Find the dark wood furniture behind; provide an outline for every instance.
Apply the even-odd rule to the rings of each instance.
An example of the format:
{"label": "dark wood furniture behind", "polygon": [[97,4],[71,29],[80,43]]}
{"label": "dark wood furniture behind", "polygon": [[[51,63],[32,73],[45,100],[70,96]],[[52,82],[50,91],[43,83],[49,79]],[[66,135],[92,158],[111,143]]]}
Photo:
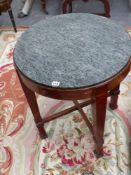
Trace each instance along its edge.
{"label": "dark wood furniture behind", "polygon": [[[67,13],[71,13],[72,11],[72,2],[77,0],[63,0],[62,11],[63,9],[63,14]],[[104,11],[106,12],[98,14],[99,15],[101,15],[106,17],[110,17],[110,5],[109,0],[97,0],[102,2],[104,6]],[[88,2],[88,0],[81,0],[84,2]]]}
{"label": "dark wood furniture behind", "polygon": [[8,11],[12,24],[15,32],[17,32],[17,30],[14,18],[13,13],[11,8],[11,4],[12,0],[0,0],[0,16],[3,12],[7,12]]}
{"label": "dark wood furniture behind", "polygon": [[[64,14],[68,13],[72,13],[72,8],[73,10],[72,3],[73,1],[77,1],[75,0],[63,0],[62,3],[62,13]],[[109,0],[97,0],[100,1],[104,6],[104,13],[98,13],[98,15],[105,16],[106,17],[110,17],[110,5]],[[46,0],[41,0],[42,5],[43,9],[43,10],[47,15],[48,13],[46,6]],[[90,0],[81,0],[84,2],[88,2]]]}
{"label": "dark wood furniture behind", "polygon": [[49,14],[48,13],[46,6],[46,0],[41,0],[42,7],[45,14]]}

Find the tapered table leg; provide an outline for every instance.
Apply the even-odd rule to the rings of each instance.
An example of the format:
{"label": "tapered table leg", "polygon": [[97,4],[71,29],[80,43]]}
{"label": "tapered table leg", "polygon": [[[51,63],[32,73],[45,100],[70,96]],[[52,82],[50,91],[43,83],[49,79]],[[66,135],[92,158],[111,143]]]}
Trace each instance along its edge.
{"label": "tapered table leg", "polygon": [[93,120],[93,128],[96,141],[97,148],[96,149],[97,156],[99,157],[103,156],[103,149],[104,137],[103,139],[104,133],[104,128],[105,122],[106,112],[107,98],[107,94],[106,94],[102,96],[100,96],[95,98],[95,103],[92,104]]}
{"label": "tapered table leg", "polygon": [[34,120],[39,131],[39,132],[41,139],[47,138],[47,134],[44,128],[43,119],[42,119],[40,114],[39,109],[37,102],[36,96],[35,93],[25,86],[25,85],[22,81],[20,76],[19,75],[20,74],[18,74],[20,82],[25,95],[28,103],[32,112],[33,116],[34,116]]}
{"label": "tapered table leg", "polygon": [[117,87],[110,91],[111,101],[110,99],[110,104],[109,105],[112,110],[116,109],[118,107],[117,103],[119,94],[120,92],[119,87],[120,89],[120,85],[117,86]]}

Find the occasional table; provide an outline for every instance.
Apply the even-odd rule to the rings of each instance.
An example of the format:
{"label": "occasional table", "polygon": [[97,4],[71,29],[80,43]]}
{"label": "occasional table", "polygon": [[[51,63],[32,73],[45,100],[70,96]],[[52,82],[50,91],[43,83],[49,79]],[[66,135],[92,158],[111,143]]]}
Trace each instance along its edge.
{"label": "occasional table", "polygon": [[[119,26],[109,19],[99,16],[90,14],[78,13],[74,14],[70,14],[55,16],[39,22],[28,29],[17,42],[14,53],[14,64],[26,97],[34,117],[35,122],[40,134],[40,138],[46,138],[47,134],[44,127],[45,123],[55,119],[73,111],[78,110],[92,133],[96,144],[96,151],[100,156],[103,154],[102,149],[105,118],[106,117],[107,97],[111,95],[110,107],[113,109],[117,108],[117,101],[120,83],[128,73],[130,69],[131,42],[127,33]],[[51,115],[46,118],[42,119],[39,110],[35,94],[35,92],[44,96],[56,99],[73,101],[74,105],[70,108],[53,115]],[[82,108],[91,103],[93,114],[93,125],[88,119]],[[77,100],[83,100],[81,102]]]}

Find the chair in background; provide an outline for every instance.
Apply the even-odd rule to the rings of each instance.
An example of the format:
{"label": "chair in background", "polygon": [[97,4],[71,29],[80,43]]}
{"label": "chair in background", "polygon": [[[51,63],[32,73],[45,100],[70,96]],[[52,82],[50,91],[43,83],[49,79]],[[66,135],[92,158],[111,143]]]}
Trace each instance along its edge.
{"label": "chair in background", "polygon": [[10,17],[13,27],[15,32],[17,32],[17,30],[14,19],[11,7],[11,4],[12,0],[0,0],[0,16],[3,12],[7,12],[7,10]]}
{"label": "chair in background", "polygon": [[[64,15],[66,13],[71,13],[72,11],[72,2],[76,0],[64,0],[63,3],[62,7]],[[97,0],[100,1],[104,4],[104,9],[105,13],[97,14],[100,15],[107,17],[110,17],[110,7],[109,0]],[[81,0],[84,2],[88,2],[88,0]]]}

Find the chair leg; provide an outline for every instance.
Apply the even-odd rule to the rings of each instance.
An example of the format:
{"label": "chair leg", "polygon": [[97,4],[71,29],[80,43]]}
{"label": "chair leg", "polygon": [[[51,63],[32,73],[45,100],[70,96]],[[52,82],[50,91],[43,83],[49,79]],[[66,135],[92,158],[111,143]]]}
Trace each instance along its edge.
{"label": "chair leg", "polygon": [[8,13],[10,17],[13,27],[15,31],[16,33],[17,31],[17,29],[15,23],[14,18],[11,7],[8,9]]}
{"label": "chair leg", "polygon": [[41,0],[41,2],[43,9],[46,15],[47,13],[48,15],[48,12],[46,8],[46,0]]}
{"label": "chair leg", "polygon": [[104,4],[104,8],[105,12],[104,16],[109,17],[110,17],[110,5],[109,0],[98,0],[100,1]]}
{"label": "chair leg", "polygon": [[[63,11],[63,14],[70,13],[72,13],[72,0],[64,0],[62,7]],[[68,9],[69,6],[69,11]]]}

